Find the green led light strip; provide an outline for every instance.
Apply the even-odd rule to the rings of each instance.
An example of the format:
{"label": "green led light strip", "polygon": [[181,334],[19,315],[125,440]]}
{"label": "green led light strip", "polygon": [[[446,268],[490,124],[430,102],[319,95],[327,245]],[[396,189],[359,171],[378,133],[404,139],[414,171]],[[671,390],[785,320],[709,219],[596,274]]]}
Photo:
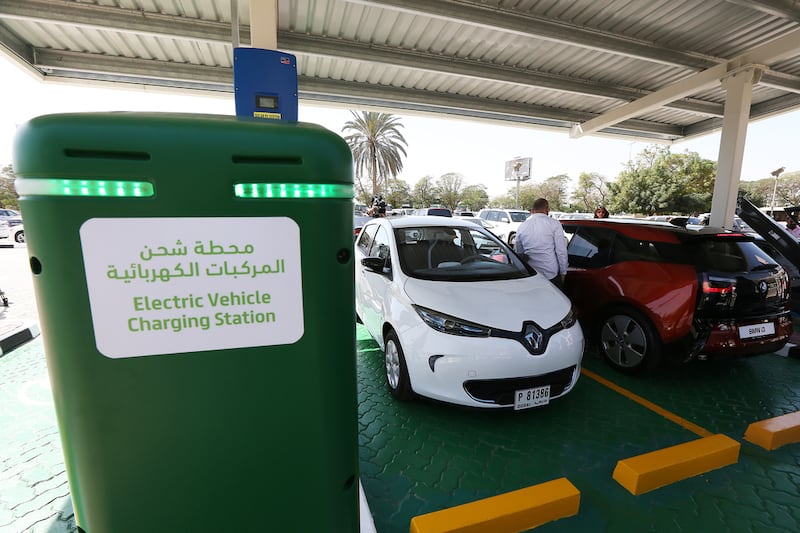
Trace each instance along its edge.
{"label": "green led light strip", "polygon": [[152,197],[155,193],[153,185],[149,182],[139,181],[97,180],[73,179],[26,179],[22,178],[15,181],[15,188],[19,195],[65,196],[88,197]]}
{"label": "green led light strip", "polygon": [[288,183],[239,183],[234,186],[235,196],[241,198],[274,199],[310,199],[353,198],[353,186],[340,184]]}

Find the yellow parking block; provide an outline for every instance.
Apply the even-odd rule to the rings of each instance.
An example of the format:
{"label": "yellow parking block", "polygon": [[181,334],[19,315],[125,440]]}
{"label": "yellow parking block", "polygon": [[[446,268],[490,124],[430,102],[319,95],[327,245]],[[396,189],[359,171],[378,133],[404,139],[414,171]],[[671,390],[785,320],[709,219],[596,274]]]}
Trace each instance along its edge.
{"label": "yellow parking block", "polygon": [[410,533],[514,533],[527,530],[557,519],[577,514],[580,501],[580,493],[576,487],[564,477],[555,480],[454,507],[415,517],[411,520]]}
{"label": "yellow parking block", "polygon": [[619,461],[613,473],[613,478],[635,496],[665,486],[674,482],[710,471],[737,462],[741,443],[722,434],[718,434]]}
{"label": "yellow parking block", "polygon": [[744,436],[745,440],[769,450],[774,450],[786,444],[800,442],[800,412],[796,412],[749,424]]}

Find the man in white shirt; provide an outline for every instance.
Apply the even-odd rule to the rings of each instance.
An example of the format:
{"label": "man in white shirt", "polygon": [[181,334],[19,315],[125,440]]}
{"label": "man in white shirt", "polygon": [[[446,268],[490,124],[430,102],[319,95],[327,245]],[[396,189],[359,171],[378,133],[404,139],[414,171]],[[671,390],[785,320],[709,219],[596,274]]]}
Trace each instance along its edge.
{"label": "man in white shirt", "polygon": [[789,232],[796,238],[800,239],[800,226],[798,226],[792,218],[787,218],[786,227]]}
{"label": "man in white shirt", "polygon": [[566,241],[561,223],[549,216],[549,202],[543,198],[539,198],[534,202],[531,214],[519,227],[515,239],[514,249],[532,268],[563,290],[563,284],[567,269],[567,258]]}

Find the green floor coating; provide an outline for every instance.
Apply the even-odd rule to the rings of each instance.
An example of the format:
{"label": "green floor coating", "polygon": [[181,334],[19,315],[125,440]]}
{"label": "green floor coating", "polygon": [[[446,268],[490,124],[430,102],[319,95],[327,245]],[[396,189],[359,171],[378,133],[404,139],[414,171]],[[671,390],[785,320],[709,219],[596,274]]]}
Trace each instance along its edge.
{"label": "green floor coating", "polygon": [[584,366],[634,393],[714,433],[722,433],[743,443],[739,463],[635,497],[610,477],[618,460],[699,438],[691,432],[583,375],[572,393],[541,408],[521,412],[468,409],[422,400],[409,403],[395,402],[385,389],[382,351],[358,325],[359,447],[361,478],[378,533],[408,533],[411,517],[566,476],[582,492],[579,514],[538,527],[536,532],[633,532],[800,531],[800,443],[769,452],[743,441],[744,431],[751,422],[800,410],[800,360],[771,355],[730,361],[697,362],[644,379],[619,375],[591,352],[584,356]]}

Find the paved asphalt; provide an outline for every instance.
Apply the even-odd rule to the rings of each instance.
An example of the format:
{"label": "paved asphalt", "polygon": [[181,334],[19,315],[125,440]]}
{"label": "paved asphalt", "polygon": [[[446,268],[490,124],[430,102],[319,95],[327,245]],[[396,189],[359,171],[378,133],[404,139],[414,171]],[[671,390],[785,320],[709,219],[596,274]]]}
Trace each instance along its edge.
{"label": "paved asphalt", "polygon": [[[76,531],[70,494],[41,338],[40,336],[0,357],[0,532],[17,533],[39,532],[56,533]],[[12,249],[0,248],[0,287],[9,298],[9,307],[0,307],[0,333],[38,322],[32,280],[28,265],[27,250],[23,244]]]}
{"label": "paved asphalt", "polygon": [[[800,411],[800,361],[777,354],[739,360],[696,363],[645,380],[618,375],[589,351],[584,358],[585,368],[630,392],[713,433],[722,433],[742,443],[738,463],[634,497],[610,477],[618,460],[697,439],[697,434],[585,374],[572,393],[542,408],[515,413],[460,408],[423,400],[406,403],[394,402],[385,389],[381,351],[359,325],[357,359],[360,476],[378,533],[407,533],[412,517],[566,476],[582,492],[579,514],[540,526],[536,531],[688,532],[709,531],[797,532],[800,528],[800,444],[790,444],[770,452],[743,440],[744,431],[751,422]],[[76,530],[41,338],[37,338],[0,357],[0,533],[58,533]],[[25,247],[1,250],[0,286],[10,297],[10,307],[0,310],[0,330],[36,318]]]}

